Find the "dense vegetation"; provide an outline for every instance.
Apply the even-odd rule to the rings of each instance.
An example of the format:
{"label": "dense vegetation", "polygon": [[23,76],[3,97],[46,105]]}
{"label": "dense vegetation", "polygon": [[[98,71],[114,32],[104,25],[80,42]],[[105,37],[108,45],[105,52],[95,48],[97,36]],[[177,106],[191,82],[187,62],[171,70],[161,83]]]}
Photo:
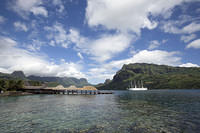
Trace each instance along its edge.
{"label": "dense vegetation", "polygon": [[56,86],[60,84],[66,87],[71,86],[69,85],[74,85],[78,87],[82,87],[88,85],[90,85],[87,80],[83,78],[79,79],[71,77],[46,77],[34,76],[34,75],[26,77],[22,71],[15,71],[11,74],[0,73],[0,79],[13,80],[21,80],[23,81],[25,85],[35,86],[39,86],[45,83],[48,86],[52,87]]}
{"label": "dense vegetation", "polygon": [[17,91],[15,90],[23,88],[24,84],[23,80],[12,80],[0,79],[0,91]]}
{"label": "dense vegetation", "polygon": [[30,77],[26,77],[30,80],[36,81],[40,81],[45,82],[48,86],[52,87],[56,86],[60,84],[64,86],[65,87],[67,87],[71,85],[74,85],[78,87],[82,87],[85,86],[90,85],[87,80],[83,78],[79,79],[71,77],[46,77],[32,76],[28,76]]}
{"label": "dense vegetation", "polygon": [[130,86],[130,82],[133,81],[143,81],[145,87],[148,87],[148,89],[200,89],[200,68],[193,68],[175,67],[162,65],[158,65],[141,63],[142,64],[138,63],[134,64],[124,65],[120,71],[118,71],[111,81],[107,80],[106,83],[98,85],[97,88],[102,89],[117,89],[122,90],[126,89]]}

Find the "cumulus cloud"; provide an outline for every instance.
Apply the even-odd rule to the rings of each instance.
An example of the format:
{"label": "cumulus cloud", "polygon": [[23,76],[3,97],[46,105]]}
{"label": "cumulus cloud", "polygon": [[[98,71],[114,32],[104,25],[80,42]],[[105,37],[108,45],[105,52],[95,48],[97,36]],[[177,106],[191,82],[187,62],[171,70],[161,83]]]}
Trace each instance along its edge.
{"label": "cumulus cloud", "polygon": [[179,26],[184,22],[177,21],[173,21],[169,20],[171,21],[164,22],[162,28],[164,31],[164,32],[176,34],[189,34],[194,33],[198,31],[200,31],[200,24],[196,22],[192,22],[189,24],[185,26]]}
{"label": "cumulus cloud", "polygon": [[179,65],[181,67],[200,67],[199,65],[191,63],[188,63]]}
{"label": "cumulus cloud", "polygon": [[115,56],[117,54],[123,51],[127,48],[129,47],[131,41],[131,37],[127,35],[128,36],[126,36],[122,34],[118,34],[110,35],[105,34],[103,35],[97,39],[93,40],[92,39],[87,41],[86,43],[82,43],[79,45],[77,45],[78,49],[83,52],[89,55],[91,55],[91,59],[92,59],[98,62],[103,62],[108,60]]}
{"label": "cumulus cloud", "polygon": [[155,50],[151,51],[147,50],[144,50],[140,51],[134,55],[130,58],[125,60],[121,60],[116,62],[113,62],[115,65],[119,63],[120,64],[137,63],[150,63],[162,65],[166,65],[175,66],[179,64],[180,64],[181,58],[179,56],[179,52],[170,52],[159,50]]}
{"label": "cumulus cloud", "polygon": [[82,36],[78,33],[74,34],[70,34],[74,36],[72,37],[71,35],[71,39],[76,45],[76,50],[77,50],[90,56],[91,59],[96,61],[99,62],[104,62],[110,59],[118,54],[122,52],[130,46],[131,41],[133,41],[135,37],[135,36],[126,35],[122,34],[104,34],[95,39],[86,38]]}
{"label": "cumulus cloud", "polygon": [[81,64],[77,64],[72,62],[61,62],[60,64],[56,64],[53,62],[48,61],[45,57],[46,56],[39,55],[36,53],[32,53],[24,49],[18,48],[18,43],[14,40],[10,38],[6,37],[0,36],[0,61],[1,59],[0,66],[0,70],[4,71],[5,72],[11,72],[17,70],[22,70],[24,71],[26,75],[30,75],[47,76],[67,76],[80,78],[86,76],[80,71],[81,69]]}
{"label": "cumulus cloud", "polygon": [[65,48],[68,48],[69,45],[74,43],[78,45],[85,42],[84,37],[81,37],[81,36],[77,30],[75,29],[71,29],[73,28],[66,30],[68,29],[65,29],[63,25],[59,23],[54,24],[52,27],[47,26],[43,28],[47,31],[48,31],[49,35],[48,33],[47,37],[50,41],[49,45],[50,44],[52,46],[61,46]]}
{"label": "cumulus cloud", "polygon": [[110,59],[118,54],[122,52],[130,46],[131,41],[133,41],[135,37],[135,36],[126,35],[122,34],[104,34],[95,39],[92,39],[81,36],[78,31],[74,31],[73,33],[71,30],[70,38],[76,45],[76,50],[77,50],[90,56],[91,59],[96,61],[99,62],[104,62]]}
{"label": "cumulus cloud", "polygon": [[41,15],[46,17],[48,16],[48,12],[45,7],[42,6],[43,2],[42,0],[17,0],[15,1],[14,1],[10,3],[10,7],[17,13],[24,18],[28,18],[26,17],[31,13],[33,13],[35,15]]}
{"label": "cumulus cloud", "polygon": [[14,28],[15,26],[16,30],[23,31],[27,32],[28,30],[27,26],[23,23],[18,21],[16,22],[14,22]]}
{"label": "cumulus cloud", "polygon": [[91,42],[90,54],[94,55],[93,59],[94,59],[101,62],[112,58],[114,55],[123,51],[127,48],[128,48],[131,40],[130,37],[128,37],[122,34],[119,34],[115,35],[104,35],[98,39]]}
{"label": "cumulus cloud", "polygon": [[183,28],[183,32],[188,33],[193,33],[199,31],[200,31],[200,23],[193,22],[189,24],[184,27]]}
{"label": "cumulus cloud", "polygon": [[198,40],[195,40],[190,43],[185,47],[187,48],[191,48],[200,49],[200,39],[196,39]]}
{"label": "cumulus cloud", "polygon": [[181,4],[184,0],[172,0],[168,1],[148,0],[142,0],[138,1],[128,0],[121,1],[123,0],[88,0],[88,5],[86,9],[86,19],[89,25],[92,26],[97,26],[101,25],[106,27],[108,29],[115,29],[124,32],[131,31],[135,33],[140,34],[140,31],[142,28],[153,29],[157,27],[157,22],[150,18],[152,18],[160,15],[166,18],[166,13],[168,18],[171,14],[171,10],[177,5]]}
{"label": "cumulus cloud", "polygon": [[67,30],[63,28],[63,25],[59,23],[57,23],[51,27],[45,27],[45,31],[46,29],[49,33],[47,37],[50,41],[49,45],[50,44],[52,46],[61,46],[67,49],[70,44],[74,44],[75,46],[75,50],[76,50],[81,53],[84,53],[90,56],[90,58],[98,62],[103,62],[110,59],[116,55],[117,54],[123,51],[130,46],[130,42],[134,40],[135,36],[128,35],[122,34],[104,34],[95,39],[91,39],[83,36],[81,35],[80,34],[78,30],[71,28]]}
{"label": "cumulus cloud", "polygon": [[188,35],[185,35],[181,36],[181,41],[185,42],[186,43],[187,43],[196,38],[197,37],[196,34],[192,34]]}
{"label": "cumulus cloud", "polygon": [[[174,20],[169,20],[167,21],[165,20],[161,22],[161,28],[164,32],[168,33],[177,34],[190,34],[200,31],[199,17],[196,17],[188,15],[182,15],[178,16],[178,19]],[[195,3],[195,0],[194,1]]]}

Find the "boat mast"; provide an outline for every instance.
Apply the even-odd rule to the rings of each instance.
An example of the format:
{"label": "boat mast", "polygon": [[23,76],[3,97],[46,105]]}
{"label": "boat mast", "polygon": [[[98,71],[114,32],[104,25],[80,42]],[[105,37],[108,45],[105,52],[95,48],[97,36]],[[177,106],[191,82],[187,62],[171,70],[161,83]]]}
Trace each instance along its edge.
{"label": "boat mast", "polygon": [[132,88],[132,82],[131,80],[130,88]]}
{"label": "boat mast", "polygon": [[135,80],[134,81],[134,88],[138,88],[137,87]]}
{"label": "boat mast", "polygon": [[141,82],[142,88],[144,88],[143,85],[142,79]]}

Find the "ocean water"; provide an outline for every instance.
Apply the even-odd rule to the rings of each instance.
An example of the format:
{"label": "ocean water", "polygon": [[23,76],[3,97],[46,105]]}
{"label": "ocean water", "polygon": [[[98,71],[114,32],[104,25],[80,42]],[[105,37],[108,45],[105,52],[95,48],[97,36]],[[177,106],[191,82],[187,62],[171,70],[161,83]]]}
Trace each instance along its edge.
{"label": "ocean water", "polygon": [[32,132],[37,133],[79,133],[77,132],[86,133],[140,133],[198,133],[200,130],[200,90],[152,90],[150,91],[114,91],[114,94],[108,95],[32,95],[26,96],[4,97],[0,97],[0,133],[28,133]]}

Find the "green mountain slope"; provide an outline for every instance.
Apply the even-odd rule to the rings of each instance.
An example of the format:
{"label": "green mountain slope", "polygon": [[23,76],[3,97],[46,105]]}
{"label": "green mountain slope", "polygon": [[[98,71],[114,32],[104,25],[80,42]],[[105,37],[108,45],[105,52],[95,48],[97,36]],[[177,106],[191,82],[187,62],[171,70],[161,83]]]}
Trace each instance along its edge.
{"label": "green mountain slope", "polygon": [[131,81],[143,81],[145,87],[148,87],[148,89],[200,89],[200,68],[192,68],[176,67],[161,65],[149,64],[141,63],[138,63],[134,64],[124,65],[121,70],[117,72],[115,76],[114,75],[113,80],[108,83],[98,85],[97,88],[102,89],[113,89],[122,90],[127,89],[130,84]]}

